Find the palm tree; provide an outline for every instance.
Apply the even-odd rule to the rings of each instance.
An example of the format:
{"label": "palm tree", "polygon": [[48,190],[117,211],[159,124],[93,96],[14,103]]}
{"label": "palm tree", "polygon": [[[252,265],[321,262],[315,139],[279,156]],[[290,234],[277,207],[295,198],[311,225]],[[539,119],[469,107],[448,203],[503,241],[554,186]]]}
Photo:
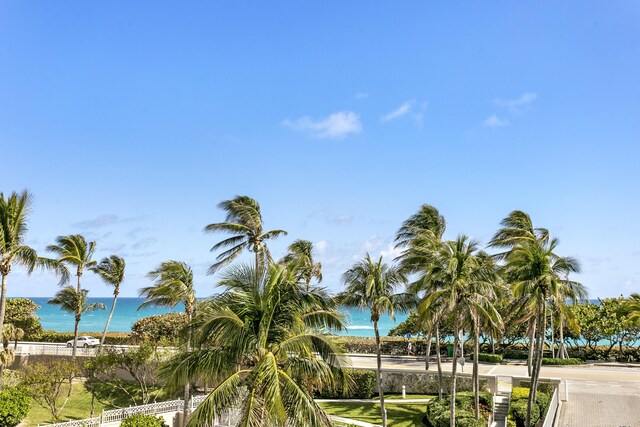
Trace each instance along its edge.
{"label": "palm tree", "polygon": [[553,297],[573,294],[585,296],[584,288],[577,282],[568,280],[568,274],[581,271],[578,261],[570,257],[561,257],[554,252],[558,245],[558,240],[550,237],[548,230],[540,228],[534,228],[530,216],[521,211],[515,211],[502,221],[502,227],[496,234],[489,245],[496,247],[507,248],[505,252],[497,254],[497,258],[504,261],[503,276],[511,286],[514,296],[529,301],[533,309],[532,318],[534,323],[532,371],[526,421],[526,426],[530,427],[531,408],[536,396],[546,329],[547,305]]}
{"label": "palm tree", "polygon": [[319,283],[322,281],[322,266],[320,262],[315,262],[313,256],[313,243],[307,240],[300,239],[293,242],[288,248],[288,253],[279,262],[284,264],[291,263],[297,263],[301,267],[297,269],[302,276],[308,288],[310,286],[311,281],[314,277]]}
{"label": "palm tree", "polygon": [[[438,253],[437,262],[429,274],[434,287],[421,302],[419,311],[428,310],[432,304],[443,304],[447,312],[452,313],[454,322],[454,361],[452,365],[452,379],[450,403],[450,425],[455,427],[455,401],[457,381],[457,366],[455,355],[459,347],[459,338],[463,322],[470,318],[473,324],[474,336],[477,345],[477,339],[481,317],[497,327],[501,322],[500,316],[492,303],[496,277],[496,272],[492,264],[488,262],[488,255],[478,251],[478,243],[461,234],[456,240],[443,242]],[[474,360],[474,382],[476,417],[479,418],[479,392],[477,370],[477,349]]]}
{"label": "palm tree", "polygon": [[[149,279],[154,281],[153,285],[141,289],[139,293],[141,297],[148,299],[137,308],[139,309],[149,306],[174,307],[180,303],[184,304],[187,321],[191,323],[196,301],[192,270],[186,263],[175,261],[167,261],[162,263],[154,270],[146,274]],[[184,421],[186,421],[190,389],[190,385],[188,381],[183,384],[184,390],[184,401],[185,405],[183,413]],[[187,328],[186,350],[188,353],[191,349],[191,329]]]}
{"label": "palm tree", "polygon": [[[83,235],[75,234],[76,235],[60,236],[56,238],[56,244],[47,246],[47,250],[58,256],[57,262],[66,270],[68,275],[69,268],[75,268],[77,280],[76,291],[78,295],[81,293],[81,279],[85,269],[92,269],[97,263],[92,259],[96,244],[95,242],[87,242]],[[74,359],[75,355],[78,335],[76,330],[74,335],[73,350]],[[75,317],[79,317],[82,313],[78,312]]]}
{"label": "palm tree", "polygon": [[55,296],[46,303],[60,306],[60,310],[75,314],[74,339],[72,354],[72,359],[75,360],[76,356],[77,339],[79,324],[81,320],[81,315],[89,311],[100,310],[106,309],[105,305],[99,302],[88,304],[88,290],[82,288],[79,292],[75,287],[68,285],[57,292]]}
{"label": "palm tree", "polygon": [[394,320],[396,311],[406,312],[415,306],[415,299],[413,295],[406,293],[395,293],[396,289],[407,282],[406,277],[399,268],[388,266],[381,258],[374,262],[368,253],[365,258],[354,265],[343,276],[343,281],[346,287],[344,291],[338,295],[337,299],[343,306],[354,307],[370,311],[375,333],[377,356],[377,381],[380,400],[382,421],[384,427],[387,425],[387,420],[382,387],[381,358],[381,344],[378,325],[381,316],[387,314]]}
{"label": "palm tree", "polygon": [[636,293],[632,293],[629,298],[624,304],[624,308],[628,314],[627,318],[629,322],[636,325],[640,325],[640,294]]}
{"label": "palm tree", "polygon": [[[418,211],[404,222],[396,234],[396,248],[403,248],[402,252],[398,259],[403,270],[409,274],[417,273],[420,278],[409,288],[416,296],[422,294],[430,288],[431,284],[426,280],[427,274],[433,266],[435,255],[438,251],[442,236],[446,228],[446,221],[436,208],[427,204],[423,204]],[[439,328],[438,324],[442,316],[432,309],[424,312],[420,315],[420,320],[424,327],[426,340],[425,369],[428,370],[433,330]],[[441,373],[440,357],[437,356],[438,370]],[[439,341],[435,349],[439,352]],[[441,387],[442,379],[440,374],[439,383]]]}
{"label": "palm tree", "polygon": [[61,275],[61,284],[69,279],[66,270],[60,268],[59,264],[53,260],[39,257],[34,249],[24,244],[26,233],[28,229],[27,222],[30,214],[33,201],[33,197],[26,190],[20,193],[12,192],[8,197],[0,192],[0,273],[2,277],[0,293],[0,338],[1,340],[5,316],[6,307],[7,279],[14,265],[19,265],[26,269],[27,273],[31,274],[35,268],[45,268]]}
{"label": "palm tree", "polygon": [[105,257],[96,265],[90,267],[91,271],[97,274],[106,284],[114,287],[113,294],[114,296],[112,305],[100,342],[100,350],[104,344],[109,326],[115,309],[120,286],[124,279],[126,263],[124,259],[112,254],[110,257]]}
{"label": "palm tree", "polygon": [[299,385],[310,379],[321,380],[324,384],[333,385],[349,361],[341,345],[327,332],[344,329],[342,315],[333,308],[334,303],[323,290],[313,287],[307,290],[292,267],[273,264],[265,269],[245,265],[233,266],[224,271],[218,285],[225,291],[200,306],[193,322],[194,332],[194,348],[192,352],[176,355],[162,370],[162,375],[168,385],[179,385],[191,379],[214,380],[218,384],[191,416],[187,426],[211,425],[214,417],[232,409],[238,409],[240,414],[239,426],[269,427],[274,426],[332,426],[329,417],[314,401],[309,390]]}
{"label": "palm tree", "polygon": [[215,273],[220,267],[229,263],[241,254],[243,250],[247,249],[255,253],[256,266],[263,266],[272,259],[266,245],[266,241],[287,234],[286,231],[277,229],[264,232],[260,207],[257,201],[247,196],[237,196],[233,199],[223,201],[217,206],[226,212],[225,222],[209,224],[204,228],[205,232],[222,232],[234,235],[212,246],[211,251],[216,251],[222,248],[226,249],[216,257],[216,262],[209,269],[210,274]]}

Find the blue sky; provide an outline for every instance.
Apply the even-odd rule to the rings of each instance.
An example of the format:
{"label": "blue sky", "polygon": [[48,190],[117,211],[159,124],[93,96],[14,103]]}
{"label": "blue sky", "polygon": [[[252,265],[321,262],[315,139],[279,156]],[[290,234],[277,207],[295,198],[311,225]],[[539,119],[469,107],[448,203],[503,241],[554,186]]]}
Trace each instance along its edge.
{"label": "blue sky", "polygon": [[[213,257],[208,249],[223,236],[202,234],[204,225],[224,218],[216,204],[237,194],[247,194],[261,202],[266,227],[287,229],[290,235],[271,244],[276,256],[296,237],[314,241],[325,270],[325,286],[338,291],[341,273],[367,251],[393,258],[392,238],[400,223],[425,203],[436,205],[448,220],[447,238],[463,232],[485,243],[511,209],[524,210],[561,240],[560,252],[580,258],[584,271],[579,277],[593,296],[612,296],[640,291],[639,203],[640,112],[640,6],[635,2],[316,2],[54,2],[4,1],[0,6],[0,192],[28,188],[36,197],[28,243],[41,250],[58,235],[80,232],[97,241],[99,257],[118,252],[128,260],[128,272],[122,295],[134,296],[147,282],[143,275],[165,259],[179,259],[193,264],[200,297],[212,294],[216,278],[204,274]],[[44,274],[27,275],[17,270],[9,280],[9,296],[48,296],[56,292],[56,279]],[[111,291],[89,274],[85,281],[93,296],[107,296]]]}

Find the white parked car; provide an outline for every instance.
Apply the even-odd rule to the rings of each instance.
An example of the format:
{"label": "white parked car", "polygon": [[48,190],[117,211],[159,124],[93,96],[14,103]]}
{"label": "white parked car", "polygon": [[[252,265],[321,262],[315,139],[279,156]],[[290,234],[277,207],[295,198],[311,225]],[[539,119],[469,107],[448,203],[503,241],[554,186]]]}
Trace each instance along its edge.
{"label": "white parked car", "polygon": [[[77,340],[77,347],[82,347],[86,348],[99,345],[100,341],[97,339],[93,337],[89,336],[79,336]],[[73,340],[69,340],[71,341],[67,341],[66,346],[69,348],[73,347]]]}

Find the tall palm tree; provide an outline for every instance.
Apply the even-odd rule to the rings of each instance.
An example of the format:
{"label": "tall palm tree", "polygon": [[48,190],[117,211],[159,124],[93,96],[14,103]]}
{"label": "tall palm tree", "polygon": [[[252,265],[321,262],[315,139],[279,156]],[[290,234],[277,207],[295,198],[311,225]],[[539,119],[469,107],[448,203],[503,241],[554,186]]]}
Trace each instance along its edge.
{"label": "tall palm tree", "polygon": [[35,268],[45,268],[61,275],[61,284],[69,279],[66,270],[60,268],[58,263],[52,260],[38,256],[36,251],[24,243],[28,228],[27,224],[33,201],[32,195],[25,190],[20,193],[13,192],[7,196],[0,192],[0,274],[2,278],[0,292],[0,338],[1,340],[5,317],[6,305],[7,283],[8,277],[14,265],[18,265],[26,269],[27,273],[31,274]]}
{"label": "tall palm tree", "polygon": [[[56,238],[56,244],[47,246],[47,250],[58,256],[57,261],[66,271],[69,276],[69,269],[75,269],[77,281],[76,288],[77,295],[80,295],[82,290],[81,285],[81,279],[84,273],[85,269],[92,269],[97,263],[92,259],[96,246],[96,242],[87,242],[83,235],[75,234],[76,235],[60,236]],[[74,335],[73,350],[74,359],[75,355],[78,335],[76,330]],[[75,317],[79,317],[82,313],[78,312]]]}
{"label": "tall palm tree", "polygon": [[216,261],[209,269],[209,273],[214,273],[222,266],[228,264],[241,254],[243,250],[247,249],[254,252],[256,265],[260,268],[272,259],[266,245],[266,241],[287,234],[285,230],[277,230],[263,231],[263,222],[259,203],[255,200],[247,196],[237,196],[233,199],[223,201],[219,203],[218,207],[226,212],[225,222],[208,224],[205,228],[205,232],[222,232],[234,235],[212,246],[211,251],[216,251],[220,249],[225,249],[216,257]]}
{"label": "tall palm tree", "polygon": [[299,385],[310,379],[320,379],[325,384],[333,384],[349,362],[342,347],[328,331],[344,329],[342,315],[333,308],[334,303],[323,290],[313,287],[308,290],[291,266],[273,264],[265,269],[247,265],[232,266],[225,270],[218,285],[225,291],[200,306],[194,318],[194,348],[192,352],[176,355],[161,371],[167,384],[179,385],[190,379],[215,380],[218,384],[191,416],[186,426],[211,425],[215,415],[230,409],[238,409],[240,414],[239,426],[269,427],[274,426],[304,427],[309,426],[332,426],[329,417],[314,401],[309,390]]}
{"label": "tall palm tree", "polygon": [[47,301],[48,304],[60,306],[60,310],[75,314],[74,335],[74,340],[72,352],[72,359],[75,360],[76,356],[77,340],[79,325],[82,315],[88,311],[101,310],[105,310],[106,308],[104,304],[99,302],[88,304],[88,290],[82,288],[79,292],[75,287],[68,285],[57,292],[54,297]]}
{"label": "tall palm tree", "polygon": [[382,423],[384,427],[387,425],[387,421],[382,384],[381,361],[381,344],[378,323],[381,317],[387,313],[394,320],[396,311],[406,312],[415,306],[415,298],[412,294],[404,293],[396,293],[396,289],[400,286],[406,284],[407,280],[403,272],[398,268],[390,266],[383,262],[382,257],[375,261],[367,254],[365,258],[354,265],[343,275],[343,281],[346,289],[338,295],[337,299],[339,303],[347,307],[352,307],[370,311],[373,324],[376,342],[377,362],[377,382],[380,399]]}
{"label": "tall palm tree", "polygon": [[[172,261],[167,261],[162,263],[154,270],[147,274],[147,278],[154,281],[153,285],[140,289],[139,293],[141,297],[145,297],[146,301],[139,306],[138,310],[145,307],[150,306],[174,307],[180,303],[184,304],[187,321],[191,322],[196,302],[195,289],[193,279],[193,273],[190,267],[184,262]],[[183,384],[184,390],[184,401],[185,405],[183,413],[184,423],[188,415],[188,404],[190,392],[190,384],[188,381]],[[187,328],[186,350],[188,353],[191,349],[191,328]]]}
{"label": "tall palm tree", "polygon": [[113,302],[100,342],[100,350],[104,344],[108,330],[116,305],[120,287],[124,279],[126,263],[124,259],[112,254],[110,257],[105,257],[97,264],[89,268],[96,274],[108,285],[113,286]]}
{"label": "tall palm tree", "polygon": [[[437,263],[429,274],[434,288],[421,302],[419,311],[428,310],[432,304],[442,303],[446,308],[447,312],[452,313],[454,322],[454,362],[452,366],[452,378],[450,404],[450,425],[455,427],[455,401],[457,381],[457,364],[455,360],[455,354],[459,347],[459,338],[463,323],[471,318],[473,324],[474,334],[477,343],[477,332],[481,316],[492,324],[498,326],[501,322],[500,316],[492,303],[495,284],[495,271],[492,265],[487,262],[488,256],[478,251],[478,243],[461,234],[456,240],[443,242],[438,253]],[[476,417],[479,417],[479,388],[476,374],[474,376],[474,382]],[[474,360],[474,372],[477,374],[477,350]]]}
{"label": "tall palm tree", "polygon": [[547,308],[550,301],[553,297],[571,294],[586,296],[584,289],[580,283],[568,279],[569,273],[577,273],[581,270],[578,261],[570,257],[561,257],[555,253],[559,240],[550,237],[548,230],[540,228],[534,228],[530,216],[522,211],[515,211],[502,221],[502,227],[496,234],[489,245],[507,250],[498,254],[497,258],[503,260],[503,277],[510,284],[515,297],[527,300],[533,308],[532,316],[535,323],[533,339],[533,358],[530,389],[527,409],[526,426],[530,427],[532,405],[535,400],[542,358],[544,339],[546,330]]}
{"label": "tall palm tree", "polygon": [[[436,208],[425,203],[420,208],[418,212],[407,219],[402,225],[396,234],[396,248],[403,248],[402,253],[398,258],[401,267],[407,274],[418,274],[418,278],[409,289],[417,296],[422,295],[432,286],[427,279],[428,273],[433,266],[434,260],[446,228],[446,221]],[[442,317],[441,312],[434,310],[423,311],[419,317],[425,333],[426,340],[425,369],[429,369],[430,348],[433,331],[439,329],[438,323]],[[440,358],[437,357],[439,376],[439,385],[442,385]],[[437,342],[435,351],[439,351],[439,342]]]}
{"label": "tall palm tree", "polygon": [[313,255],[313,243],[307,240],[300,239],[293,242],[288,248],[288,253],[279,262],[284,264],[291,263],[296,263],[300,265],[297,271],[299,271],[307,286],[310,287],[311,280],[315,278],[319,284],[322,280],[322,266],[320,262],[315,262]]}
{"label": "tall palm tree", "polygon": [[640,294],[636,293],[632,293],[629,298],[624,302],[624,308],[628,314],[627,313],[627,318],[629,322],[636,325],[640,325]]}

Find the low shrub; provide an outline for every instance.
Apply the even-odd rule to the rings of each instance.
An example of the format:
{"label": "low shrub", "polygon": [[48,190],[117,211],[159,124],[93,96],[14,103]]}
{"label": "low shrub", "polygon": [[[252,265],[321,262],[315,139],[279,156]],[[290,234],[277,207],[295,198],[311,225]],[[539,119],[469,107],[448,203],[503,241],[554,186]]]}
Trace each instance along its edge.
{"label": "low shrub", "polygon": [[[45,330],[36,337],[32,338],[40,342],[48,342],[57,343],[66,342],[74,338],[73,332],[60,332],[49,330]],[[105,344],[122,345],[130,344],[130,333],[122,332],[108,332],[105,340]],[[100,339],[102,335],[102,332],[82,332],[78,335],[88,335]]]}
{"label": "low shrub", "polygon": [[[480,416],[480,420],[476,421],[472,406],[473,398],[473,393],[467,392],[456,395],[456,426],[461,427],[469,427],[486,426],[487,420],[484,416]],[[428,402],[426,410],[426,419],[428,424],[432,427],[449,427],[450,415],[450,404],[448,399],[435,399]],[[488,405],[492,403],[492,397],[490,393],[481,393],[480,398],[481,405]]]}
{"label": "low shrub", "polygon": [[358,399],[370,399],[375,395],[376,379],[376,375],[375,371],[351,369],[353,370],[349,370],[349,376],[351,381],[351,385],[345,391],[344,387],[340,386],[333,390],[326,388],[316,391],[315,393],[318,398],[329,399],[337,398]]}
{"label": "low shrub", "polygon": [[569,358],[565,359],[555,358],[543,358],[542,361],[542,365],[576,365],[583,364],[582,360],[578,358]]}
{"label": "low shrub", "polygon": [[507,420],[507,426],[505,427],[517,427],[517,425],[515,421],[513,419],[509,418]]}
{"label": "low shrub", "polygon": [[479,353],[478,356],[478,361],[482,362],[493,363],[501,363],[503,358],[503,356],[498,354],[493,354]]}
{"label": "low shrub", "polygon": [[180,333],[187,324],[187,318],[185,313],[179,312],[177,313],[168,313],[160,315],[155,315],[142,318],[138,320],[132,325],[131,342],[136,343],[150,342],[156,345],[160,344],[177,345],[181,337]]}
{"label": "low shrub", "polygon": [[169,427],[162,418],[157,418],[151,415],[138,414],[126,418],[121,422],[120,426],[123,427]]}
{"label": "low shrub", "polygon": [[[527,410],[528,403],[526,399],[521,399],[511,403],[509,412],[509,416],[515,421],[517,427],[524,427],[526,422]],[[540,409],[537,403],[533,403],[531,410],[531,425],[535,425],[540,418]]]}
{"label": "low shrub", "polygon": [[522,399],[528,399],[529,392],[529,388],[525,387],[513,387],[512,390],[511,396],[511,400],[514,401]]}
{"label": "low shrub", "polygon": [[536,402],[538,405],[540,409],[540,416],[541,418],[545,416],[551,400],[551,396],[548,394],[544,392],[538,391],[536,394]]}
{"label": "low shrub", "polygon": [[18,425],[27,415],[31,406],[31,401],[29,397],[21,387],[0,390],[0,427],[13,427]]}
{"label": "low shrub", "polygon": [[504,358],[507,359],[511,359],[524,360],[528,359],[528,354],[526,351],[512,350],[506,350],[504,353]]}

